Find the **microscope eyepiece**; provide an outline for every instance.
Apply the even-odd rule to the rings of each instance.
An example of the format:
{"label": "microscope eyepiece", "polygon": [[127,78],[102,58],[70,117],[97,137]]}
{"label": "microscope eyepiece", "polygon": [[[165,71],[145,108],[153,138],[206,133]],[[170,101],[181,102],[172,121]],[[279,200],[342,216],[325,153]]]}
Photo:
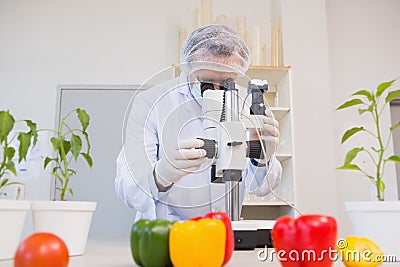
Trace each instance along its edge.
{"label": "microscope eyepiece", "polygon": [[266,107],[265,108],[263,93],[267,91],[268,89],[268,82],[265,80],[252,79],[254,80],[249,81],[248,88],[248,93],[253,95],[252,96],[252,103],[250,109],[250,114],[253,115],[264,115]]}
{"label": "microscope eyepiece", "polygon": [[248,83],[248,92],[249,94],[254,92],[257,91],[261,91],[261,93],[268,91],[268,82],[267,80],[253,79]]}
{"label": "microscope eyepiece", "polygon": [[229,78],[225,80],[221,83],[221,88],[222,86],[224,90],[228,91],[233,90],[235,90],[235,81],[231,78]]}
{"label": "microscope eyepiece", "polygon": [[209,90],[213,90],[215,89],[213,83],[205,82],[201,82],[200,86],[201,90],[201,96],[203,96],[204,91]]}

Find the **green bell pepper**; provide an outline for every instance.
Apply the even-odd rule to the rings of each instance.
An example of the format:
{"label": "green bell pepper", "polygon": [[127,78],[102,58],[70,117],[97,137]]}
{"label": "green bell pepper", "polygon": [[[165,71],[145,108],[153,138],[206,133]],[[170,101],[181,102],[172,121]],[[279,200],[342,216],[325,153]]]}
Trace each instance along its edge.
{"label": "green bell pepper", "polygon": [[140,266],[147,267],[163,267],[172,266],[169,256],[169,233],[171,226],[171,222],[167,220],[139,220],[132,226],[130,240],[131,251],[135,262]]}

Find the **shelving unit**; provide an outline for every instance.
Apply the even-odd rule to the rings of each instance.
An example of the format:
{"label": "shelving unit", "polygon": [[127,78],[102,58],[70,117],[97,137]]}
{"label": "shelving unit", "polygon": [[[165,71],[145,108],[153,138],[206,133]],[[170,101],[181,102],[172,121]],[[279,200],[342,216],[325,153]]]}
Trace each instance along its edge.
{"label": "shelving unit", "polygon": [[[290,72],[292,68],[288,67],[251,66],[245,75],[248,77],[239,78],[237,83],[242,83],[251,79],[263,79],[268,81],[269,89],[264,95],[266,101],[275,117],[279,121],[280,127],[280,144],[276,153],[276,157],[282,166],[282,178],[280,183],[274,191],[279,197],[287,201],[288,203],[282,201],[271,194],[264,197],[259,197],[246,193],[245,194],[242,211],[242,217],[245,219],[275,219],[281,216],[286,215],[294,216],[294,210],[291,205],[295,205],[295,201],[294,186],[295,182],[294,171],[294,152],[292,144],[293,136],[292,92]],[[240,79],[246,79],[242,82]]]}
{"label": "shelving unit", "polygon": [[[242,217],[245,219],[276,219],[281,216],[286,215],[295,216],[294,210],[292,205],[295,205],[295,182],[294,167],[293,132],[292,93],[290,67],[251,66],[244,77],[239,77],[236,81],[237,85],[247,88],[248,81],[251,79],[263,79],[268,81],[269,89],[264,93],[264,97],[276,119],[279,121],[280,129],[280,144],[276,153],[276,157],[282,166],[282,178],[280,183],[274,191],[280,198],[284,199],[287,203],[283,201],[271,194],[264,197],[258,197],[245,192],[242,210]],[[177,77],[180,73],[179,65],[173,66],[173,75]]]}

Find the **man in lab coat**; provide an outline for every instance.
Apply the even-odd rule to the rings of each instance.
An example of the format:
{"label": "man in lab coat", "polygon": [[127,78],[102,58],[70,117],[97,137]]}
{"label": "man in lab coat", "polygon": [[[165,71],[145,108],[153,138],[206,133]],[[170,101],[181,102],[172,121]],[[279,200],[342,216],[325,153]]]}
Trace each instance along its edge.
{"label": "man in lab coat", "polygon": [[[203,147],[203,141],[197,138],[202,136],[203,127],[202,100],[200,89],[200,81],[212,82],[217,90],[223,81],[229,78],[235,79],[246,72],[250,63],[249,49],[235,31],[223,25],[208,25],[197,29],[186,39],[181,52],[181,66],[182,74],[178,77],[159,84],[135,96],[132,105],[126,125],[124,145],[117,159],[117,172],[115,180],[115,186],[117,193],[124,203],[137,211],[136,219],[155,219],[182,220],[201,215],[211,211],[225,211],[224,200],[225,190],[224,184],[210,183],[210,161],[206,157],[206,150],[197,148]],[[274,154],[279,142],[278,122],[274,118],[271,112],[268,108],[260,132],[266,148],[265,160],[249,159],[239,184],[240,192],[240,209],[245,187],[250,193],[260,196],[268,194],[280,182],[282,169]]]}

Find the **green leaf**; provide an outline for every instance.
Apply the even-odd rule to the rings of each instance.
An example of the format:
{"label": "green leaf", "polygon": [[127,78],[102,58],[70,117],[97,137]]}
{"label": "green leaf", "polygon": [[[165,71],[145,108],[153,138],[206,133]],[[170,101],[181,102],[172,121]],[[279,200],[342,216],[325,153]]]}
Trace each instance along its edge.
{"label": "green leaf", "polygon": [[91,146],[89,139],[88,133],[86,132],[82,132],[82,133],[85,138],[87,145],[87,154],[89,154]]}
{"label": "green leaf", "polygon": [[[44,161],[44,167],[42,168],[46,169],[47,165],[52,161],[57,159],[46,157]],[[54,170],[53,171],[54,173]]]}
{"label": "green leaf", "polygon": [[7,159],[11,161],[13,158],[15,154],[15,149],[12,147],[7,147],[4,152]]}
{"label": "green leaf", "polygon": [[70,173],[70,175],[76,175],[76,171],[72,169],[68,169],[68,170]]}
{"label": "green leaf", "polygon": [[78,116],[78,118],[82,126],[84,133],[89,124],[90,118],[86,111],[78,108],[77,110],[76,108],[76,112]]}
{"label": "green leaf", "polygon": [[394,78],[394,80],[387,82],[382,83],[378,85],[376,95],[378,97],[388,88],[392,85],[395,80]]}
{"label": "green leaf", "polygon": [[72,195],[74,194],[73,190],[71,189],[73,188],[68,188],[69,193]]}
{"label": "green leaf", "polygon": [[386,103],[388,103],[393,100],[399,98],[400,98],[400,89],[398,90],[394,90],[396,91],[389,92],[385,99]]}
{"label": "green leaf", "polygon": [[352,161],[357,155],[360,152],[364,150],[364,148],[362,147],[360,148],[354,148],[349,151],[346,155],[344,165],[349,165]]}
{"label": "green leaf", "polygon": [[6,140],[8,135],[12,129],[14,125],[15,121],[12,115],[7,111],[0,111],[0,142],[2,142]]}
{"label": "green leaf", "polygon": [[366,90],[361,90],[359,91],[355,92],[357,93],[352,94],[352,96],[359,95],[366,96],[370,102],[371,100],[372,102],[373,98],[372,93]]}
{"label": "green leaf", "polygon": [[394,131],[396,128],[400,127],[400,122],[398,122],[398,123],[394,125],[391,127],[390,126],[390,131]]}
{"label": "green leaf", "polygon": [[338,110],[346,108],[357,105],[361,104],[365,104],[362,100],[358,99],[354,99],[350,100],[346,102],[337,108],[336,110]]}
{"label": "green leaf", "polygon": [[13,181],[15,182],[9,182],[5,185],[7,186],[12,185],[20,185],[23,183],[19,182]]}
{"label": "green leaf", "polygon": [[71,145],[69,141],[65,140],[63,140],[63,144],[65,155],[67,155],[71,148]]}
{"label": "green leaf", "polygon": [[369,178],[371,182],[375,185],[376,183],[375,182],[375,178],[374,177],[370,175],[364,174],[367,178]]}
{"label": "green leaf", "polygon": [[392,161],[396,163],[400,163],[400,156],[394,155],[391,156],[387,159],[384,161]]}
{"label": "green leaf", "polygon": [[52,144],[54,151],[57,151],[59,147],[59,143],[57,138],[53,137],[51,138],[50,139],[50,140]]}
{"label": "green leaf", "polygon": [[71,144],[71,151],[76,161],[82,148],[82,141],[80,137],[77,135],[73,134],[72,133],[70,142]]}
{"label": "green leaf", "polygon": [[92,159],[90,155],[85,153],[80,153],[85,159],[87,162],[90,168],[92,168],[93,164],[93,163]]}
{"label": "green leaf", "polygon": [[1,188],[7,184],[8,180],[9,179],[5,178],[1,181],[0,185],[0,189]]}
{"label": "green leaf", "polygon": [[30,120],[25,120],[25,121],[27,125],[30,129],[30,131],[28,132],[32,137],[33,135],[33,145],[37,145],[36,144],[38,140],[37,127],[36,123],[35,123]]}
{"label": "green leaf", "polygon": [[366,112],[367,112],[367,111],[372,113],[373,111],[374,103],[373,103],[366,109],[361,108],[358,110],[360,115],[361,115]]}
{"label": "green leaf", "polygon": [[8,170],[12,172],[15,177],[17,174],[16,169],[15,171],[15,166],[13,161],[8,161],[5,165]]}
{"label": "green leaf", "polygon": [[344,165],[340,167],[336,168],[339,170],[354,170],[361,171],[361,170],[357,165],[353,164],[347,164],[349,165]]}
{"label": "green leaf", "polygon": [[53,137],[53,138],[50,139],[54,150],[59,152],[60,157],[61,155],[61,145],[59,144],[63,143],[62,144],[64,151],[65,155],[67,155],[70,150],[71,146],[70,142],[64,139],[61,141],[58,139]]}
{"label": "green leaf", "polygon": [[352,136],[357,133],[361,131],[364,131],[365,130],[364,127],[354,127],[346,131],[342,137],[341,144],[342,142],[342,144]]}
{"label": "green leaf", "polygon": [[376,186],[377,186],[380,192],[384,192],[385,190],[385,184],[381,178],[380,180],[376,182]]}
{"label": "green leaf", "polygon": [[20,163],[23,159],[26,160],[26,156],[31,143],[31,140],[32,136],[28,133],[19,133],[18,137],[19,143],[19,161]]}

